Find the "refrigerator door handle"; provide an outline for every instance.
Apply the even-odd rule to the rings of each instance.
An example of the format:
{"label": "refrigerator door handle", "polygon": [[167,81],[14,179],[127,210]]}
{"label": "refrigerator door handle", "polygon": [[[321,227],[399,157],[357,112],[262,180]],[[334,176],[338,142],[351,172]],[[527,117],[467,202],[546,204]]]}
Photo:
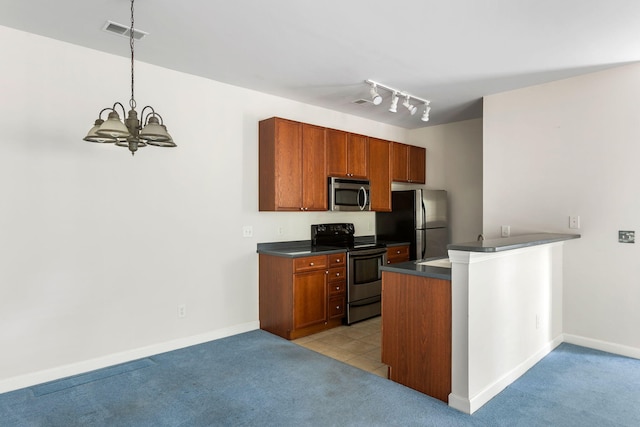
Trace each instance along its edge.
{"label": "refrigerator door handle", "polygon": [[416,229],[416,253],[415,255],[417,260],[423,259],[426,251],[426,229]]}
{"label": "refrigerator door handle", "polygon": [[421,199],[422,218],[422,223],[420,227],[421,228],[426,228],[427,220],[426,212],[426,208],[424,203],[424,199]]}

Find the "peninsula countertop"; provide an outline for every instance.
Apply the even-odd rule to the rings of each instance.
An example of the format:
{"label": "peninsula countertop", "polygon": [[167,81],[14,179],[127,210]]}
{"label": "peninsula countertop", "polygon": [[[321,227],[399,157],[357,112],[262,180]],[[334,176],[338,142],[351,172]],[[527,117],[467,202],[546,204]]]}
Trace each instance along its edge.
{"label": "peninsula countertop", "polygon": [[580,238],[579,234],[542,233],[541,233],[520,235],[503,238],[492,239],[453,244],[449,244],[447,247],[448,250],[453,250],[473,252],[498,252],[545,244]]}
{"label": "peninsula countertop", "polygon": [[[451,250],[488,253],[505,251],[510,250],[580,238],[580,234],[538,233],[510,237],[455,244],[450,244],[446,247]],[[446,280],[451,280],[451,268],[432,266],[422,264],[423,262],[431,260],[440,259],[438,257],[415,261],[411,261],[395,264],[380,267],[382,271],[386,271],[441,279]]]}

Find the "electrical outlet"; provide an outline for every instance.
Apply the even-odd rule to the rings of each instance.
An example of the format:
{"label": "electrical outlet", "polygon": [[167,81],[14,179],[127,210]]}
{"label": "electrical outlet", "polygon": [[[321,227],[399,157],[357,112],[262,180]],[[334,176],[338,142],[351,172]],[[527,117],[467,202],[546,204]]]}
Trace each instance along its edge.
{"label": "electrical outlet", "polygon": [[635,231],[629,231],[631,230],[624,231],[620,230],[618,235],[619,237],[618,238],[620,243],[635,243]]}
{"label": "electrical outlet", "polygon": [[569,217],[569,228],[572,229],[580,229],[580,216],[574,215],[573,215]]}
{"label": "electrical outlet", "polygon": [[509,237],[510,235],[510,226],[508,225],[502,225],[501,230],[501,236],[504,237]]}
{"label": "electrical outlet", "polygon": [[187,315],[186,308],[186,304],[179,304],[177,308],[177,317],[180,318],[185,318]]}
{"label": "electrical outlet", "polygon": [[279,226],[281,227],[278,227],[277,232],[278,236],[284,236],[285,232],[285,228],[283,226]]}
{"label": "electrical outlet", "polygon": [[248,225],[250,226],[243,226],[242,232],[243,230],[243,237],[248,238],[253,236],[253,230],[252,226]]}

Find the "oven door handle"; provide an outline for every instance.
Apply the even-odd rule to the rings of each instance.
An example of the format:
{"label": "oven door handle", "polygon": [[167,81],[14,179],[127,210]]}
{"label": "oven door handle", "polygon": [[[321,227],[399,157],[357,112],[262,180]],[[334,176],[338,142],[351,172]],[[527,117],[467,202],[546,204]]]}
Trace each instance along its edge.
{"label": "oven door handle", "polygon": [[370,249],[359,249],[356,251],[352,251],[348,252],[350,258],[358,259],[359,258],[370,258],[382,255],[386,255],[386,248],[374,248]]}

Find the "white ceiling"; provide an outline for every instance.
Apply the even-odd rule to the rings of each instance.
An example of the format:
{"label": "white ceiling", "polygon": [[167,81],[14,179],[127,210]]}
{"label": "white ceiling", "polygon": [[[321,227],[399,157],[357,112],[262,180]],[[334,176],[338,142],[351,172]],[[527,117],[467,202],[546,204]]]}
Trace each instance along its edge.
{"label": "white ceiling", "polygon": [[[640,60],[640,0],[239,0],[138,0],[135,4],[135,27],[150,34],[136,44],[136,59],[148,63],[410,129],[480,117],[482,113],[481,98],[486,95],[599,70]],[[128,40],[102,31],[105,21],[110,20],[130,26],[130,0],[0,0],[0,25],[6,26],[123,56],[130,56]],[[390,93],[381,91],[385,101],[377,107],[370,103],[354,104],[354,100],[369,97],[365,79],[370,79],[432,101],[431,120],[426,124],[399,105],[396,114],[388,112]]]}

